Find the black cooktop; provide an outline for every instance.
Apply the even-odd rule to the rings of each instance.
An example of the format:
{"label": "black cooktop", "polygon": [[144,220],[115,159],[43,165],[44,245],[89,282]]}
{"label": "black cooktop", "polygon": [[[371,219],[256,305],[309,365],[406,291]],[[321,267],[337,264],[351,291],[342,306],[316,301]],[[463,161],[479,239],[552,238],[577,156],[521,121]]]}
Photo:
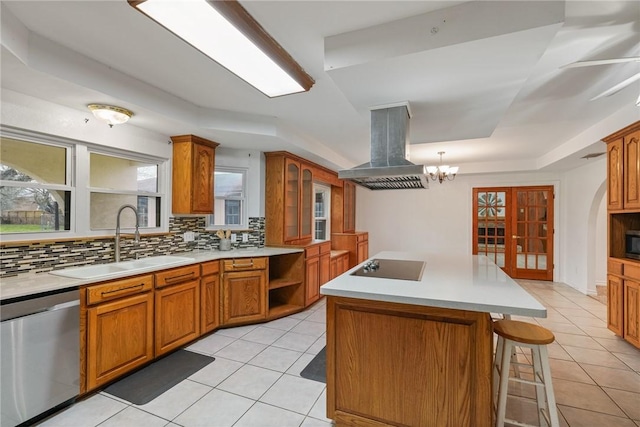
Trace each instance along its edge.
{"label": "black cooktop", "polygon": [[401,260],[377,259],[373,259],[368,261],[350,275],[365,277],[405,280],[420,281],[425,263],[424,261]]}

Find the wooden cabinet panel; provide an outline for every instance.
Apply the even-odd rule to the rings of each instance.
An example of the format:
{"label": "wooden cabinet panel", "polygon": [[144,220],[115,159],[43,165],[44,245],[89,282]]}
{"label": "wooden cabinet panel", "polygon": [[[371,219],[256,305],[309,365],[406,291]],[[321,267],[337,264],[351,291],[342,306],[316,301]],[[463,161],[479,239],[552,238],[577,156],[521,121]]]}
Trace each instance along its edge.
{"label": "wooden cabinet panel", "polygon": [[173,147],[172,194],[172,213],[177,214],[213,214],[215,154],[215,148],[220,144],[192,135],[171,136]]}
{"label": "wooden cabinet panel", "polygon": [[222,321],[223,325],[246,323],[254,321],[260,321],[266,319],[267,308],[266,303],[267,290],[266,285],[266,275],[264,270],[249,271],[224,272],[223,276],[222,295],[223,302],[222,307]]}
{"label": "wooden cabinet panel", "polygon": [[613,275],[608,275],[607,288],[608,314],[607,312],[607,327],[616,334],[622,336],[623,332],[623,288],[622,279]]}
{"label": "wooden cabinet panel", "polygon": [[166,353],[181,346],[193,340],[199,336],[200,328],[200,303],[199,292],[200,284],[199,280],[192,280],[184,283],[157,289],[155,293],[155,350],[156,356]]}
{"label": "wooden cabinet panel", "polygon": [[362,426],[425,426],[488,427],[492,425],[491,367],[492,363],[492,332],[490,316],[485,313],[335,297],[329,296],[327,300],[327,417],[333,419],[337,425]]}
{"label": "wooden cabinet panel", "polygon": [[306,305],[311,304],[319,299],[319,280],[320,260],[320,256],[314,256],[307,259],[305,263],[305,272],[306,280],[305,278],[306,288]]}
{"label": "wooden cabinet panel", "polygon": [[267,268],[268,262],[268,258],[264,257],[258,258],[240,258],[226,259],[222,261],[223,267],[223,271],[227,272],[232,271],[260,270]]}
{"label": "wooden cabinet panel", "polygon": [[330,253],[326,253],[319,256],[319,286],[321,286],[328,282],[331,278],[331,271],[330,266],[331,258]]}
{"label": "wooden cabinet panel", "polygon": [[200,283],[201,314],[200,329],[202,334],[212,331],[220,326],[220,286],[219,261],[214,261],[201,264],[202,277]]}
{"label": "wooden cabinet panel", "polygon": [[640,130],[623,137],[623,152],[624,166],[623,170],[624,178],[624,198],[623,207],[626,209],[635,209],[640,208]]}
{"label": "wooden cabinet panel", "polygon": [[351,233],[355,232],[355,205],[356,185],[353,183],[345,180],[344,185],[344,205],[343,209],[344,213],[343,226],[343,232],[347,233]]}
{"label": "wooden cabinet panel", "polygon": [[86,376],[87,390],[92,390],[152,360],[154,356],[153,345],[153,326],[154,300],[152,292],[146,292],[139,295],[131,296],[88,308],[87,313],[87,338],[86,359],[87,363]]}
{"label": "wooden cabinet panel", "polygon": [[622,209],[623,205],[623,161],[623,155],[622,138],[619,139],[608,144],[607,148],[608,160],[607,168],[608,178],[608,189],[607,193],[608,201],[608,209],[615,210]]}
{"label": "wooden cabinet panel", "polygon": [[634,281],[626,280],[623,283],[623,313],[624,335],[624,339],[637,347],[640,347],[640,283]]}
{"label": "wooden cabinet panel", "polygon": [[313,211],[313,174],[311,168],[303,164],[301,167],[301,185],[300,204],[301,208],[300,211],[300,224],[299,239],[311,239],[312,235]]}

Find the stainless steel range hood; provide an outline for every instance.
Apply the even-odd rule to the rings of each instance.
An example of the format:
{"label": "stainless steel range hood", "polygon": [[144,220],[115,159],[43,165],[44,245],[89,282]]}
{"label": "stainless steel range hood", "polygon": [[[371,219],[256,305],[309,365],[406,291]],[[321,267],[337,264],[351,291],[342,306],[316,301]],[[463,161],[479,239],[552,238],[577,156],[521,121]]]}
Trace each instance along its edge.
{"label": "stainless steel range hood", "polygon": [[406,152],[409,136],[408,127],[410,115],[408,104],[400,105],[371,110],[371,161],[347,170],[340,170],[337,175],[341,179],[346,179],[372,190],[410,189],[429,188],[425,165],[416,165],[406,159]]}

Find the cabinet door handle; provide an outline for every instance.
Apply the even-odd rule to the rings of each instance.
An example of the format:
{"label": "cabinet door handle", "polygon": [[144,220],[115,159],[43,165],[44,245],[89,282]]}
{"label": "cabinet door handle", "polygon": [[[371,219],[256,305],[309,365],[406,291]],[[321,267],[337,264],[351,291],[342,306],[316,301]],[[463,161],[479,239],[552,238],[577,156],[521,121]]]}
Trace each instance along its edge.
{"label": "cabinet door handle", "polygon": [[194,274],[193,270],[192,272],[176,276],[166,278],[165,281],[166,283],[180,281],[186,278],[192,277]]}
{"label": "cabinet door handle", "polygon": [[113,290],[106,291],[102,291],[101,294],[103,296],[110,294],[139,288],[142,289],[144,285],[144,283],[140,283],[140,284]]}
{"label": "cabinet door handle", "polygon": [[253,259],[250,263],[246,264],[237,264],[236,265],[235,260],[232,265],[234,268],[249,268],[254,266]]}

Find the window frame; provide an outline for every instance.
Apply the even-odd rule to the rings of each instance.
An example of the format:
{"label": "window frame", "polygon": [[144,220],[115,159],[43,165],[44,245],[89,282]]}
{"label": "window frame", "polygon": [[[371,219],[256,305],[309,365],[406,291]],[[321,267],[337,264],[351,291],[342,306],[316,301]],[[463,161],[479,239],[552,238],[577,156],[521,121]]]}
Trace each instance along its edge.
{"label": "window frame", "polygon": [[[167,197],[166,192],[161,191],[164,187],[162,177],[163,163],[161,159],[156,158],[139,154],[126,153],[116,150],[106,149],[102,147],[90,147],[87,151],[87,165],[89,176],[86,187],[88,203],[86,205],[88,208],[87,214],[88,222],[87,220],[88,231],[94,233],[103,234],[105,230],[111,231],[115,231],[115,227],[95,228],[91,229],[90,207],[91,193],[104,194],[108,194],[144,196],[160,198],[160,224],[155,227],[140,227],[139,232],[142,234],[148,234],[160,232],[168,230],[168,220],[169,216],[167,210],[168,206],[166,201]],[[91,158],[91,154],[95,154],[157,165],[157,185],[156,192],[111,189],[100,187],[94,187],[90,186]],[[130,230],[134,232],[134,228],[126,227],[121,228],[126,231]],[[116,220],[114,216],[114,224]]]}
{"label": "window frame", "polygon": [[[331,186],[315,182],[313,184],[313,201],[314,205],[313,212],[313,224],[312,235],[315,240],[327,241],[331,241]],[[319,191],[319,190],[325,193],[324,208],[324,216],[318,217],[316,215],[316,208],[315,210],[316,198],[315,200],[316,195]],[[316,232],[316,220],[321,220],[325,222],[325,231],[326,235],[324,240],[317,239]]]}
{"label": "window frame", "polygon": [[[70,208],[70,230],[51,232],[37,232],[0,234],[0,239],[4,242],[53,240],[58,239],[78,239],[102,237],[113,235],[115,231],[115,217],[113,228],[91,230],[89,217],[90,213],[90,194],[93,188],[89,186],[89,171],[90,153],[94,152],[158,165],[158,193],[142,193],[146,195],[160,197],[160,227],[144,228],[140,230],[141,235],[150,234],[165,233],[169,232],[170,204],[169,183],[171,159],[162,157],[113,148],[94,143],[66,138],[13,127],[0,124],[0,137],[38,144],[57,146],[66,148],[66,165],[65,179],[68,185],[54,184],[38,184],[38,188],[43,187],[49,189],[69,191],[71,195]],[[16,181],[1,181],[1,185],[32,187],[37,187],[32,183],[27,183]]]}
{"label": "window frame", "polygon": [[[214,208],[214,214],[207,215],[207,223],[205,229],[214,231],[222,229],[237,230],[249,230],[248,203],[248,199],[249,187],[248,183],[249,167],[220,166],[216,166],[214,170],[214,186],[213,190]],[[243,194],[242,197],[218,197],[215,193],[215,172],[242,173]],[[215,206],[216,200],[240,200],[241,202],[240,224],[228,225],[229,224],[215,225],[215,219],[216,211]],[[223,211],[221,214],[226,216],[226,212]]]}

